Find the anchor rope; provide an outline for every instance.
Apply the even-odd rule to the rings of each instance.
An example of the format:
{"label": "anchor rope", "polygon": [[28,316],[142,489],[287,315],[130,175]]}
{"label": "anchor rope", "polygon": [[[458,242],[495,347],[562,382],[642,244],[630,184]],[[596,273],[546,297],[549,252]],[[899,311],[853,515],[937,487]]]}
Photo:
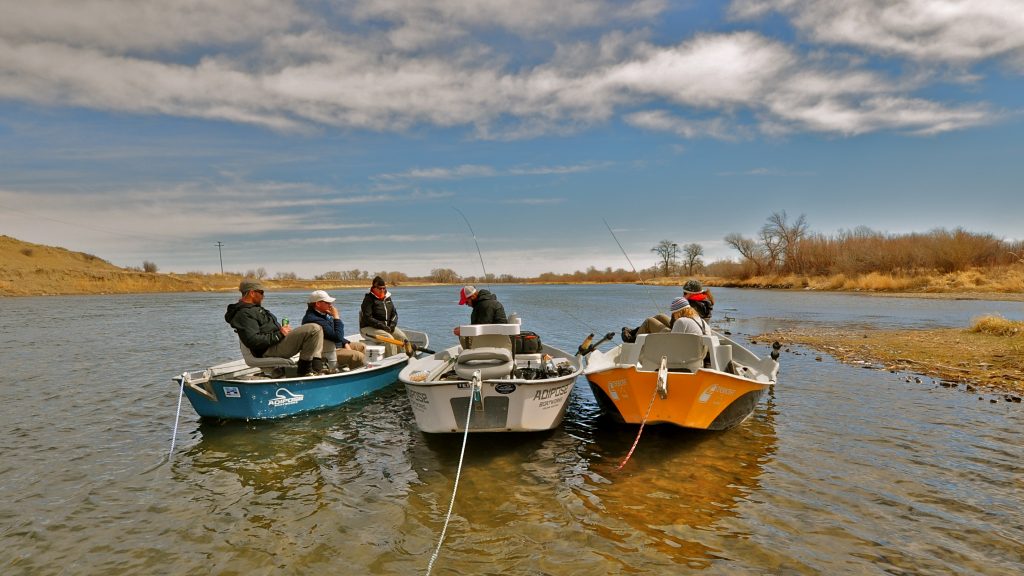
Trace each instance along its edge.
{"label": "anchor rope", "polygon": [[169,461],[173,455],[178,428],[182,402],[183,391],[185,383],[186,374],[184,372],[181,376],[179,394],[175,419],[172,435],[171,445],[168,456]]}
{"label": "anchor rope", "polygon": [[479,380],[474,379],[469,401],[463,440],[460,456],[451,499],[447,514],[437,546],[428,564],[426,575],[429,576],[432,570],[434,564],[439,555],[442,544],[445,538],[449,523],[452,514],[464,460],[464,456],[468,438],[469,426],[473,410],[473,397],[480,386]]}
{"label": "anchor rope", "polygon": [[637,435],[628,453],[624,459],[615,470],[620,472],[622,469],[630,459],[636,449],[645,425],[648,419],[658,392],[658,388],[656,384],[653,393],[645,415],[642,421]]}

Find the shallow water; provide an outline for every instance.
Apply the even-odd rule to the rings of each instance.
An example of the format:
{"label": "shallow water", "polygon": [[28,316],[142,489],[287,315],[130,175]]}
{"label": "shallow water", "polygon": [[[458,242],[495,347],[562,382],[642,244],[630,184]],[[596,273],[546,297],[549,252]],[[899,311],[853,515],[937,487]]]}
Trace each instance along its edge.
{"label": "shallow water", "polygon": [[[578,381],[564,425],[542,434],[471,436],[453,516],[433,574],[672,574],[689,571],[722,574],[1003,574],[1024,572],[1024,451],[1022,406],[943,388],[929,379],[909,384],[902,375],[814,360],[815,354],[783,354],[779,383],[744,426],[724,433],[702,433],[647,426],[637,450],[623,472],[615,471],[638,431],[603,419],[583,378]],[[200,422],[185,400],[173,458],[168,459],[178,391],[170,376],[235,357],[238,343],[221,317],[231,294],[173,294],[165,295],[0,299],[2,390],[0,428],[6,441],[0,455],[0,570],[5,574],[423,574],[441,532],[458,466],[461,435],[425,436],[418,431],[400,384],[336,410],[272,423],[220,424]],[[1024,319],[1022,303],[869,298],[849,295],[717,289],[719,326],[740,336],[805,322],[836,326],[962,326],[984,312]],[[629,286],[495,286],[494,292],[548,343],[573,351],[588,331],[602,333],[637,323],[678,289]],[[402,324],[428,331],[435,350],[454,343],[449,327],[469,317],[450,288],[393,289]],[[304,294],[268,293],[265,305],[279,315],[300,318]],[[361,291],[338,291],[343,320],[353,324]]]}

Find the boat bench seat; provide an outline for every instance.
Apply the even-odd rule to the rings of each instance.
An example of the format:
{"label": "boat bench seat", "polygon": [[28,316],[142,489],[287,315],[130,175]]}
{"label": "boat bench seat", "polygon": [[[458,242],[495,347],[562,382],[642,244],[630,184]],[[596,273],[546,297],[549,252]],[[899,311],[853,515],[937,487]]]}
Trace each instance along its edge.
{"label": "boat bench seat", "polygon": [[703,367],[708,348],[702,336],[693,334],[677,333],[661,333],[659,334],[647,334],[639,355],[638,370],[645,371],[659,371],[662,356],[667,358],[667,368],[671,371],[684,371],[695,372]]}
{"label": "boat bench seat", "polygon": [[261,368],[275,368],[280,367],[285,368],[295,366],[297,355],[291,358],[269,357],[256,357],[248,347],[239,341],[240,348],[243,359],[247,366]]}
{"label": "boat bench seat", "polygon": [[[463,332],[462,341],[464,346],[469,345],[458,355],[454,368],[459,377],[467,380],[471,379],[474,371],[480,370],[482,380],[501,378],[511,374],[514,367],[512,342],[509,335],[503,333],[483,332],[466,337]],[[508,325],[475,325],[462,328],[479,328],[485,326],[510,326]],[[518,325],[515,325],[516,329],[514,333],[518,334]]]}

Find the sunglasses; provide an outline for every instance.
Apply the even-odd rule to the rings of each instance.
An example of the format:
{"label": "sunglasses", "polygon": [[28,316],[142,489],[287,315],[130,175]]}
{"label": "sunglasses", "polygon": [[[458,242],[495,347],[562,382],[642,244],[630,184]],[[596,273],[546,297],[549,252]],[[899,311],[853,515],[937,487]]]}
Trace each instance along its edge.
{"label": "sunglasses", "polygon": [[264,295],[264,290],[254,290],[252,291],[261,295]]}

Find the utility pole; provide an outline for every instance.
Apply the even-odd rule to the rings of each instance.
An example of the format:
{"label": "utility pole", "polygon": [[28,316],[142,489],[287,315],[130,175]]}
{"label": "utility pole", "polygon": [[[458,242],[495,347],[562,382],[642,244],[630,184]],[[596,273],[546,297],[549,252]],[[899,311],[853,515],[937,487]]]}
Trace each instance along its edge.
{"label": "utility pole", "polygon": [[223,275],[224,274],[223,263],[221,247],[224,245],[221,241],[219,241],[214,245],[218,247],[218,252],[220,261],[220,265],[221,275]]}

